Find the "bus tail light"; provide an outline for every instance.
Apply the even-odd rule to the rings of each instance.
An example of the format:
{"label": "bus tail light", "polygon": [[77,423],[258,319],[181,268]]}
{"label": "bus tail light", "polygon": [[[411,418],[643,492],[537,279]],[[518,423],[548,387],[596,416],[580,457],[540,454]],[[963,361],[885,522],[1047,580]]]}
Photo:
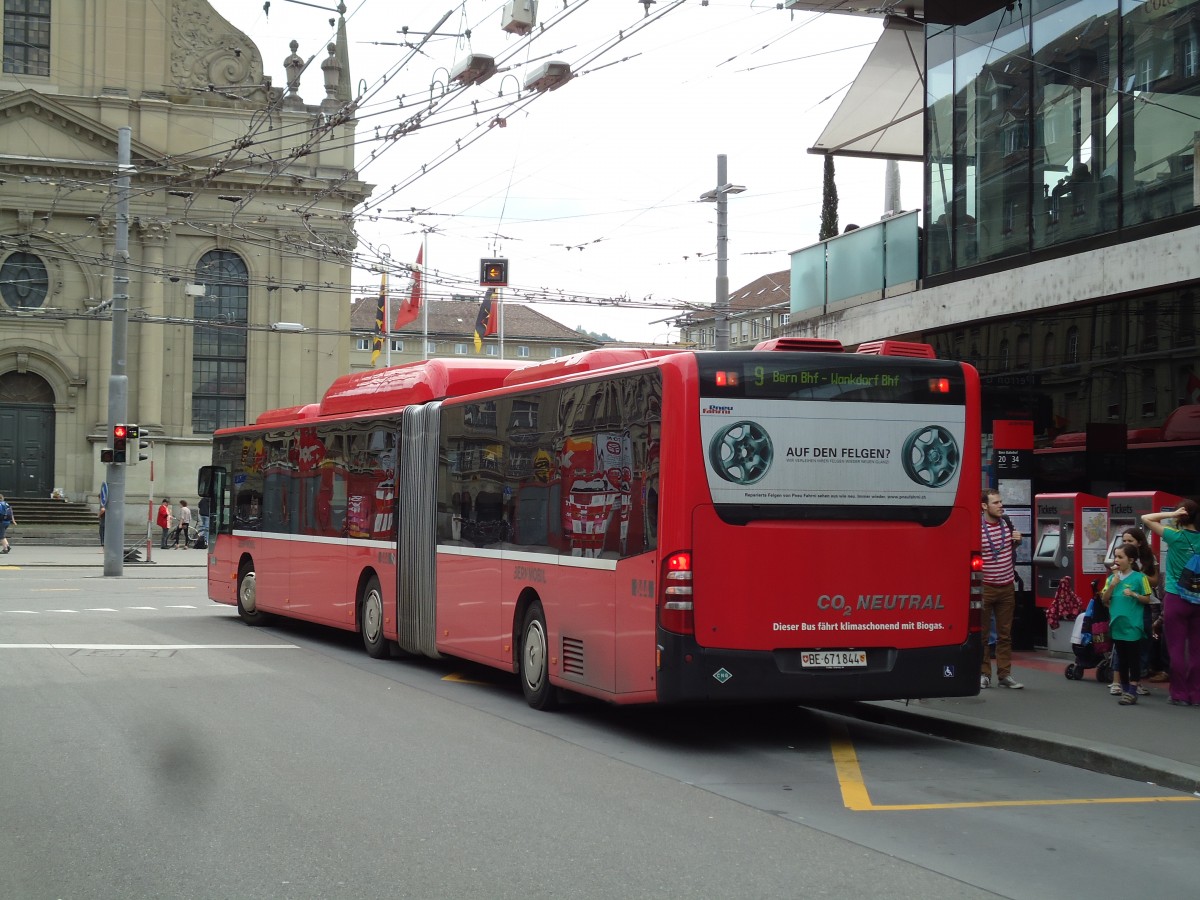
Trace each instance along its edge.
{"label": "bus tail light", "polygon": [[970,559],[970,578],[968,632],[977,633],[981,632],[983,592],[983,558],[981,552],[972,552]]}
{"label": "bus tail light", "polygon": [[662,581],[663,589],[659,601],[659,623],[665,630],[681,634],[694,634],[694,619],[692,573],[692,556],[690,551],[680,551],[670,554],[665,560]]}

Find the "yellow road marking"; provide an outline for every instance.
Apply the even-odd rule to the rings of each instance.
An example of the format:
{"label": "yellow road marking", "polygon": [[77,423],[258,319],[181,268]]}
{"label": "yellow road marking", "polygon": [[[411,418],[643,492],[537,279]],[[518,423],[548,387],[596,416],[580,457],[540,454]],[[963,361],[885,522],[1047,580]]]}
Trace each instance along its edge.
{"label": "yellow road marking", "polygon": [[476,685],[489,686],[493,683],[469,678],[463,674],[457,673],[452,673],[443,677],[442,680],[451,682]]}
{"label": "yellow road marking", "polygon": [[1160,797],[1076,798],[1045,800],[1019,800],[939,803],[931,804],[875,804],[871,801],[854,748],[845,725],[840,723],[830,723],[832,755],[845,807],[853,811],[900,811],[960,809],[997,807],[1081,805],[1181,802],[1196,802],[1199,798],[1188,795]]}

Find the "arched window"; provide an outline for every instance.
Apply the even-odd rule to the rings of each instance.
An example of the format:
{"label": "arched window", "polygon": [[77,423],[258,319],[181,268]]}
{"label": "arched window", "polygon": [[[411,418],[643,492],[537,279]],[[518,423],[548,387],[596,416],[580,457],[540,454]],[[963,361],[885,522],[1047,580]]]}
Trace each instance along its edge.
{"label": "arched window", "polygon": [[1078,364],[1079,360],[1079,332],[1077,327],[1073,326],[1068,329],[1066,340],[1066,347],[1064,359],[1065,364],[1071,365]]}
{"label": "arched window", "polygon": [[1000,341],[999,350],[999,356],[997,370],[1003,372],[1008,371],[1010,366],[1010,347],[1007,338]]}
{"label": "arched window", "polygon": [[48,293],[49,276],[45,264],[38,256],[19,250],[6,257],[0,267],[0,293],[8,307],[18,310],[42,307]]}
{"label": "arched window", "polygon": [[196,298],[193,355],[193,394],[192,425],[194,433],[211,433],[219,428],[246,424],[246,373],[248,305],[248,269],[237,253],[215,250],[205,254],[197,264],[195,281],[206,289],[204,296]]}
{"label": "arched window", "polygon": [[1027,369],[1031,368],[1031,339],[1029,334],[1021,334],[1017,336],[1016,369]]}

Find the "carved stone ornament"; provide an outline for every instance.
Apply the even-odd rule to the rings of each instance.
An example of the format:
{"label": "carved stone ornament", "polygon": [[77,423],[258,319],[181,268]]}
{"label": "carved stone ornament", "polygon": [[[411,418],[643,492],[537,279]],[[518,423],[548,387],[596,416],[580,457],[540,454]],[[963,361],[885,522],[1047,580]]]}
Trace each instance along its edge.
{"label": "carved stone ornament", "polygon": [[263,61],[259,50],[249,38],[225,20],[204,0],[170,0],[171,79],[177,88],[193,91],[208,91],[210,87],[219,90],[238,87],[253,87],[245,93],[245,99],[266,98]]}
{"label": "carved stone ornament", "polygon": [[138,234],[143,244],[165,243],[171,235],[168,223],[159,219],[139,219],[136,223]]}

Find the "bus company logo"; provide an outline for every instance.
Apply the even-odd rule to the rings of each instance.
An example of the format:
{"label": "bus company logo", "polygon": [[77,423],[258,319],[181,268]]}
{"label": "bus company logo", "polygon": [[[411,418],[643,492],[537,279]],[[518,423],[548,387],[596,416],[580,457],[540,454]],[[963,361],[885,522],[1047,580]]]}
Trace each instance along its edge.
{"label": "bus company logo", "polygon": [[905,439],[901,457],[904,470],[910,479],[920,485],[932,488],[943,487],[952,479],[958,468],[960,461],[959,447],[952,433],[942,426],[928,425],[914,431]]}
{"label": "bus company logo", "polygon": [[702,410],[702,414],[709,415],[733,415],[733,407],[729,405],[710,404]]}

